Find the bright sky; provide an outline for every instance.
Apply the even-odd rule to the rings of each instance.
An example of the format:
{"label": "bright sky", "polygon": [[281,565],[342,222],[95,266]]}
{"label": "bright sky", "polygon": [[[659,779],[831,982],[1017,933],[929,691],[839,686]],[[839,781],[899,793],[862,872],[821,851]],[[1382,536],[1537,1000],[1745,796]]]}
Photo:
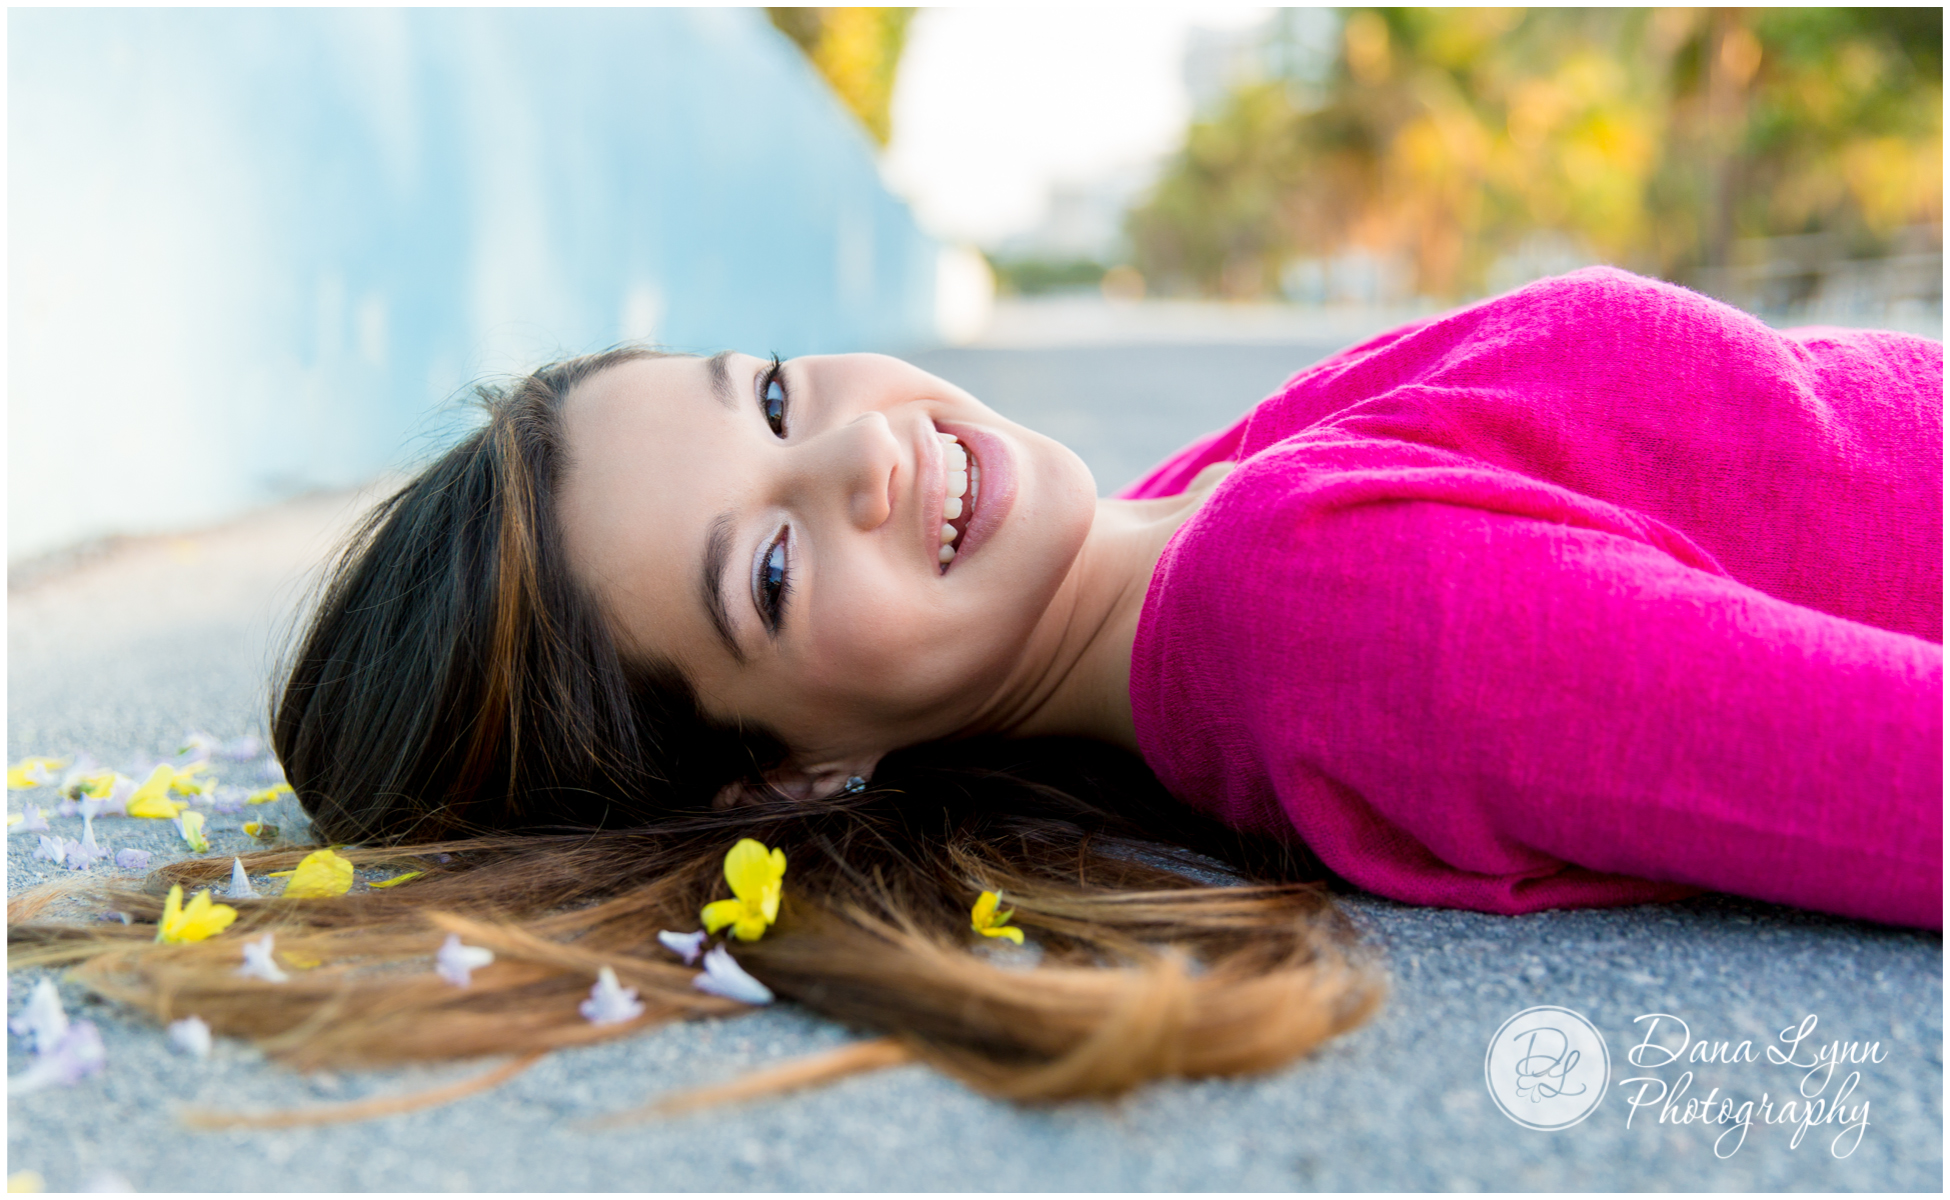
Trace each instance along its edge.
{"label": "bright sky", "polygon": [[893,133],[883,164],[889,183],[909,199],[925,229],[947,240],[987,244],[1029,228],[1041,218],[1051,181],[1088,179],[1122,167],[1154,160],[1178,147],[1191,109],[1181,70],[1187,31],[1193,27],[1235,28],[1265,20],[1268,9],[1241,5],[1209,4],[1148,7],[923,8],[911,25],[893,103]]}

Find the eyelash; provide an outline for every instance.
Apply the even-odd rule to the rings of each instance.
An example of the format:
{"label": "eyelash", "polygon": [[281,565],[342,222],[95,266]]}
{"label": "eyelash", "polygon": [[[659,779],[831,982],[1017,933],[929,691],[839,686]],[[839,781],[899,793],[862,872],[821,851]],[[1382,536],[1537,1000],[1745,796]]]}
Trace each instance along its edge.
{"label": "eyelash", "polygon": [[[785,530],[768,547],[759,563],[756,582],[761,613],[770,631],[775,635],[780,628],[787,600],[792,591]],[[786,438],[785,419],[788,395],[783,378],[783,363],[775,352],[768,369],[759,378],[758,397],[761,414],[777,437]],[[775,556],[778,563],[776,569],[772,566]]]}
{"label": "eyelash", "polygon": [[[761,413],[775,434],[781,438],[785,437],[785,414],[788,396],[783,378],[783,363],[776,353],[772,357],[770,366],[759,378],[758,396]],[[771,409],[773,398],[771,394],[775,387],[778,391],[777,401],[778,409],[775,414]]]}
{"label": "eyelash", "polygon": [[[770,631],[776,635],[782,624],[782,615],[792,590],[787,553],[786,531],[782,531],[768,547],[758,566],[757,590],[762,614]],[[775,555],[779,564],[776,570],[771,566]]]}

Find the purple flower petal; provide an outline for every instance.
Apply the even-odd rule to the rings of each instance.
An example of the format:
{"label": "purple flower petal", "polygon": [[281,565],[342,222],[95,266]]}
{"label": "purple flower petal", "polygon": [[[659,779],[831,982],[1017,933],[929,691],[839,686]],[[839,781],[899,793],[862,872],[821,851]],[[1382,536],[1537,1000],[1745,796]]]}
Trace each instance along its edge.
{"label": "purple flower petal", "polygon": [[8,1079],[8,1095],[22,1094],[57,1084],[71,1086],[83,1078],[100,1070],[105,1063],[105,1051],[96,1027],[91,1021],[83,1020],[72,1024],[58,1043],[48,1053],[37,1055],[27,1070]]}
{"label": "purple flower petal", "polygon": [[603,966],[588,998],[581,1003],[579,1010],[588,1021],[598,1025],[628,1022],[644,1014],[645,1006],[637,1000],[637,990],[621,986],[612,968]]}
{"label": "purple flower petal", "polygon": [[449,934],[436,956],[436,972],[444,979],[455,986],[464,988],[471,986],[471,972],[486,966],[493,961],[493,953],[485,948],[464,945],[457,934]]}
{"label": "purple flower petal", "polygon": [[140,785],[135,779],[118,773],[112,782],[110,795],[104,800],[103,815],[126,815],[126,803]]}
{"label": "purple flower petal", "polygon": [[136,849],[123,849],[115,854],[115,863],[117,867],[127,870],[146,871],[149,865],[150,852]]}
{"label": "purple flower petal", "polygon": [[237,970],[238,975],[274,983],[288,982],[289,976],[277,966],[273,957],[274,949],[274,934],[266,933],[259,939],[243,944],[244,965]]}
{"label": "purple flower petal", "polygon": [[168,1027],[168,1035],[171,1042],[197,1058],[207,1058],[212,1048],[212,1038],[209,1026],[199,1017],[192,1015],[171,1023]]}
{"label": "purple flower petal", "polygon": [[693,978],[693,986],[700,990],[751,1005],[771,1004],[775,997],[767,987],[744,970],[722,944],[704,954],[704,972]]}
{"label": "purple flower petal", "polygon": [[703,931],[685,934],[659,930],[658,939],[663,946],[680,956],[686,965],[694,965],[702,953],[707,934]]}
{"label": "purple flower petal", "polygon": [[108,852],[94,843],[91,828],[83,841],[67,840],[63,845],[65,866],[73,870],[85,870],[92,866],[95,861],[108,856]]}
{"label": "purple flower petal", "polygon": [[8,1022],[10,1031],[27,1040],[34,1051],[42,1054],[50,1052],[67,1033],[69,1022],[60,1001],[58,991],[52,981],[44,978],[38,981],[20,1013]]}

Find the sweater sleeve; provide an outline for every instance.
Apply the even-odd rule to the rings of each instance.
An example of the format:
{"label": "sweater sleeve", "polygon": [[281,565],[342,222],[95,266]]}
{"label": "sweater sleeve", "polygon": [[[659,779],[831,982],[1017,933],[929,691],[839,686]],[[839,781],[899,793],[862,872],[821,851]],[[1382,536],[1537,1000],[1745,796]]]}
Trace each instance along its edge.
{"label": "sweater sleeve", "polygon": [[[1248,519],[1230,553],[1252,555],[1251,570],[1213,570],[1189,561],[1163,564],[1152,598],[1166,620],[1176,602],[1194,604],[1206,623],[1193,641],[1153,638],[1155,652],[1137,666],[1148,702],[1172,708],[1138,717],[1142,741],[1169,787],[1216,801],[1222,818],[1249,825],[1284,816],[1328,865],[1357,884],[1401,900],[1504,912],[1650,901],[1708,888],[1905,925],[1941,925],[1942,649],[1938,644],[1788,603],[1735,581],[1670,530],[1586,503],[1553,512],[1549,488],[1485,507],[1442,499],[1481,490],[1395,471],[1387,496],[1341,503],[1282,490],[1249,462],[1214,499]],[[1208,727],[1187,727],[1192,712],[1215,714]]]}

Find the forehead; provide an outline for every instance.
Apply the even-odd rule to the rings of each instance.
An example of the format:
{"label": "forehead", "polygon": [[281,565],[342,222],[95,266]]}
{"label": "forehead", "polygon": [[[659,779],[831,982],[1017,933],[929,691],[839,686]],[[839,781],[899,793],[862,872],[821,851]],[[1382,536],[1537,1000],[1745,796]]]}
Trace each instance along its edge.
{"label": "forehead", "polygon": [[600,371],[578,382],[563,399],[562,422],[573,452],[589,453],[590,434],[600,446],[613,423],[642,428],[681,418],[687,401],[707,401],[713,396],[712,363],[708,359],[684,354],[627,360]]}
{"label": "forehead", "polygon": [[702,610],[688,603],[710,519],[725,491],[722,456],[713,445],[724,438],[730,413],[717,401],[709,359],[674,356],[625,362],[582,381],[563,399],[562,424],[566,455],[558,496],[560,523],[572,572],[597,594],[624,646],[689,665],[677,649],[711,635]]}

